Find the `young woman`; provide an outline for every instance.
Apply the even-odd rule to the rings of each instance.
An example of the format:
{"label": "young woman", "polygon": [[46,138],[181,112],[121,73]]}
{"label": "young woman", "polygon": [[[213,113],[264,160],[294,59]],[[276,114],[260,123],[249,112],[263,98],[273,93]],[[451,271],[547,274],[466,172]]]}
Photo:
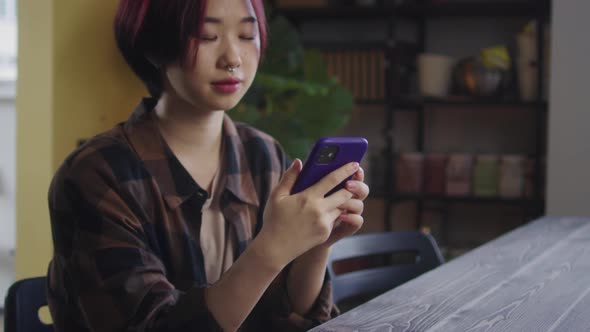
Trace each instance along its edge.
{"label": "young woman", "polygon": [[[338,314],[331,300],[331,286],[326,274],[326,262],[332,243],[356,232],[362,225],[363,202],[369,191],[358,164],[349,164],[335,171],[314,186],[296,195],[288,194],[302,166],[298,159],[287,168],[287,157],[277,142],[267,135],[245,125],[235,123],[223,112],[236,105],[253,81],[266,44],[265,18],[261,0],[121,0],[115,21],[116,42],[129,65],[146,85],[151,95],[141,102],[129,120],[95,137],[70,155],[56,173],[48,193],[55,252],[49,270],[49,304],[57,331],[294,331],[305,330]],[[350,175],[355,175],[345,188],[327,197],[323,195]]]}

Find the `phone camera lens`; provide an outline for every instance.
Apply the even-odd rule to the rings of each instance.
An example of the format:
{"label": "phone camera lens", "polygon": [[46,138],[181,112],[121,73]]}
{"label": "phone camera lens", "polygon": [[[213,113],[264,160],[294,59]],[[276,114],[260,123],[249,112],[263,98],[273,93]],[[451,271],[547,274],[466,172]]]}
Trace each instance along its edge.
{"label": "phone camera lens", "polygon": [[326,164],[332,162],[335,158],[338,152],[339,148],[338,146],[334,145],[328,145],[323,147],[322,147],[318,155],[317,162],[318,163],[322,164]]}

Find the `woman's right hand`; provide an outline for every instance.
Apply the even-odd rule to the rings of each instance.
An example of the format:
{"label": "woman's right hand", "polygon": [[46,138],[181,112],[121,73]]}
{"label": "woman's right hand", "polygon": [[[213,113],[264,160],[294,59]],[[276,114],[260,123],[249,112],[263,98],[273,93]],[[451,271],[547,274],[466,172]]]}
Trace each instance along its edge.
{"label": "woman's right hand", "polygon": [[327,197],[323,197],[337,185],[356,172],[359,168],[358,163],[350,163],[330,173],[317,183],[303,191],[293,195],[290,192],[302,168],[302,162],[297,158],[286,172],[278,185],[271,194],[264,212],[264,223],[260,233],[255,239],[265,250],[265,256],[278,265],[283,266],[303,253],[327,240],[330,235],[336,221],[342,212],[339,207],[352,198],[352,193],[347,190],[342,189]]}

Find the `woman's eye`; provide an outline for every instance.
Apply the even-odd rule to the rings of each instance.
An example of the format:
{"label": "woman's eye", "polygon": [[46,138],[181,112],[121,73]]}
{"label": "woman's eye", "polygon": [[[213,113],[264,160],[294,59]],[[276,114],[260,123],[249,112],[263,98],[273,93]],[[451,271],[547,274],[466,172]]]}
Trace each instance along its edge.
{"label": "woman's eye", "polygon": [[206,41],[213,41],[217,40],[217,36],[213,35],[202,35],[200,38],[201,40]]}
{"label": "woman's eye", "polygon": [[240,39],[246,40],[250,40],[251,41],[256,39],[256,37],[254,36],[250,36],[246,35],[244,36],[240,36]]}

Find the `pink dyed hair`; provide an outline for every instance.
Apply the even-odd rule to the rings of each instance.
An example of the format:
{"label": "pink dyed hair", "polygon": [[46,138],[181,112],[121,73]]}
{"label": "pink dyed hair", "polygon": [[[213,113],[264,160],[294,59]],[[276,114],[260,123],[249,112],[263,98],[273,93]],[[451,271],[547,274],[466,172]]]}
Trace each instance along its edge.
{"label": "pink dyed hair", "polygon": [[[207,0],[121,0],[115,17],[114,26],[116,40],[118,47],[126,61],[139,78],[143,81],[152,96],[159,97],[163,90],[163,82],[158,68],[153,62],[163,64],[178,60],[195,59],[197,49],[191,50],[190,45],[191,38],[200,34],[204,21]],[[250,0],[256,15],[260,33],[261,53],[262,55],[267,45],[267,34],[265,13],[262,0]]]}

